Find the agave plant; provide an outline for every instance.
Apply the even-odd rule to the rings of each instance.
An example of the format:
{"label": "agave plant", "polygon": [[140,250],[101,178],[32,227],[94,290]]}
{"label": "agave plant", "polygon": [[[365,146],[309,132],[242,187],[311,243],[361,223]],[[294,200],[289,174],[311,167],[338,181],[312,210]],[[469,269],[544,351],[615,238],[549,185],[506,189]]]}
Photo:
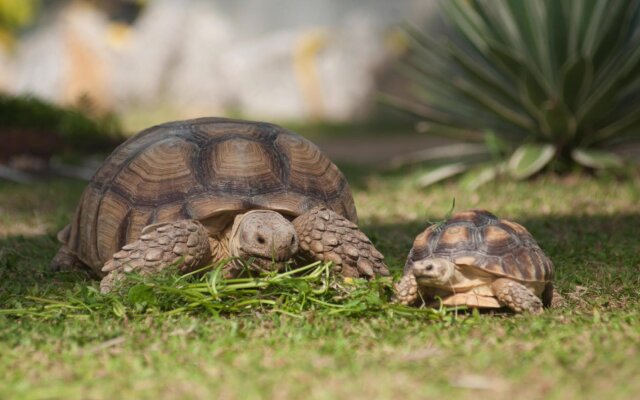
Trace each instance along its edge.
{"label": "agave plant", "polygon": [[[467,156],[461,157],[453,150],[457,163],[444,166],[426,179],[426,183],[466,171],[472,166],[485,165],[482,169],[475,169],[476,182],[484,182],[504,172],[517,179],[526,178],[545,168],[558,170],[576,164],[591,168],[607,168],[620,166],[624,160],[610,149],[640,137],[640,0],[446,0],[440,2],[445,22],[439,33],[426,33],[414,28],[407,28],[411,50],[409,59],[402,69],[414,85],[411,99],[386,96],[388,102],[421,117],[420,130],[452,138],[481,143],[480,147],[462,147]],[[442,155],[442,150],[430,149],[424,158]]]}

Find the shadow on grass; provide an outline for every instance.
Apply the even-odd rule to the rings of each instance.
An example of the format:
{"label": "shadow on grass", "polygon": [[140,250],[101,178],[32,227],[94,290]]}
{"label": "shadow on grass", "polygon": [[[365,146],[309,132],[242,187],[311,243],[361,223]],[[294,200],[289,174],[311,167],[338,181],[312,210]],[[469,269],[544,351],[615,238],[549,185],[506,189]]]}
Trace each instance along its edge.
{"label": "shadow on grass", "polygon": [[5,304],[10,297],[32,295],[42,296],[48,293],[59,293],[80,284],[90,284],[91,280],[86,276],[80,273],[57,273],[49,270],[49,263],[58,250],[59,244],[53,235],[25,236],[12,236],[0,238],[0,308],[10,307],[13,305]]}

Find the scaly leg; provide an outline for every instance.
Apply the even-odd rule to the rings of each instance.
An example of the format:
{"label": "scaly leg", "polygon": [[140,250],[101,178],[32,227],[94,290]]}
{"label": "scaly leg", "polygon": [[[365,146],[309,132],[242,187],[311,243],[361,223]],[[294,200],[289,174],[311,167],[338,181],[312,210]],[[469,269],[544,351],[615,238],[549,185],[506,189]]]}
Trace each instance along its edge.
{"label": "scaly leg", "polygon": [[50,270],[54,272],[79,272],[90,275],[95,277],[95,274],[83,263],[79,259],[68,247],[66,244],[63,244],[50,263]]}
{"label": "scaly leg", "polygon": [[538,314],[542,312],[543,308],[543,302],[534,293],[523,285],[515,281],[505,278],[501,278],[492,283],[492,287],[494,294],[499,301],[513,311],[517,313],[529,312],[533,314]]}
{"label": "scaly leg", "polygon": [[121,251],[114,254],[112,259],[106,262],[102,271],[108,274],[102,279],[100,286],[102,293],[110,292],[116,282],[124,277],[124,273],[134,271],[143,275],[153,274],[171,265],[177,265],[179,272],[188,272],[206,265],[211,261],[212,257],[207,231],[198,220],[182,220],[173,222],[150,225],[144,228],[139,239],[124,246]]}
{"label": "scaly leg", "polygon": [[419,296],[418,291],[418,284],[415,275],[410,271],[407,273],[395,284],[394,289],[394,301],[401,304],[406,305],[410,305],[416,302]]}
{"label": "scaly leg", "polygon": [[366,235],[360,231],[355,224],[331,210],[324,207],[318,207],[294,219],[293,224],[298,235],[302,252],[314,259],[333,262],[335,271],[346,277],[363,277],[372,278],[379,275],[388,276],[389,272],[383,261],[384,257],[373,245]]}

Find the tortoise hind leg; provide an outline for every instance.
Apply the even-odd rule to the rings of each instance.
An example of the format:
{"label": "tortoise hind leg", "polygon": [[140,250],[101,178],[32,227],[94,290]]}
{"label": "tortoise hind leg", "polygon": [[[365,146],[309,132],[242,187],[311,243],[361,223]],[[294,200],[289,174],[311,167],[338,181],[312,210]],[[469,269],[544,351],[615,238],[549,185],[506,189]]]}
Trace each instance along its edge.
{"label": "tortoise hind leg", "polygon": [[66,225],[63,229],[58,232],[57,237],[58,241],[62,244],[58,252],[51,261],[49,267],[50,271],[55,272],[79,272],[90,273],[90,268],[80,261],[78,257],[72,252],[68,246],[71,229],[71,225]]}
{"label": "tortoise hind leg", "polygon": [[62,244],[58,252],[51,261],[49,267],[52,272],[81,272],[87,274],[91,273],[90,269],[82,262],[79,259],[69,248],[66,244]]}
{"label": "tortoise hind leg", "polygon": [[112,289],[115,283],[124,277],[124,273],[135,272],[145,276],[156,273],[170,266],[177,266],[178,270],[185,273],[206,265],[213,259],[207,231],[198,220],[181,220],[176,222],[154,224],[144,228],[139,239],[126,245],[103,265],[102,271],[108,274],[100,282],[101,292],[106,293]]}
{"label": "tortoise hind leg", "polygon": [[333,262],[334,270],[347,277],[363,277],[370,278],[380,275],[386,276],[390,274],[383,261],[384,257],[373,245],[363,232],[361,232],[355,224],[331,210],[324,207],[317,207],[294,219],[293,224],[298,235],[302,252],[314,259]]}
{"label": "tortoise hind leg", "polygon": [[493,293],[500,302],[512,310],[517,313],[529,312],[535,314],[541,313],[543,308],[543,303],[534,293],[523,285],[507,278],[501,278],[494,281],[492,284]]}
{"label": "tortoise hind leg", "polygon": [[543,304],[545,308],[556,308],[560,307],[564,305],[564,299],[562,295],[557,291],[551,282],[550,282],[545,285],[545,288],[542,294],[542,298]]}

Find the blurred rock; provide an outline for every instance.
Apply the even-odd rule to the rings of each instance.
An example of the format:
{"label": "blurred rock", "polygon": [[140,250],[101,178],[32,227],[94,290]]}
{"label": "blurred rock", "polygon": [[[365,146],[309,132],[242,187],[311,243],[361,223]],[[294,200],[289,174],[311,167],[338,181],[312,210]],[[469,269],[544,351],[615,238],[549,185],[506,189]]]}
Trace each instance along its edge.
{"label": "blurred rock", "polygon": [[181,47],[186,44],[189,39],[186,34],[190,15],[189,11],[193,5],[194,1],[157,0],[150,3],[146,10],[133,26],[128,43],[121,47],[117,63],[113,71],[118,108],[122,110],[131,104],[142,103],[154,103],[170,95],[166,90],[173,75],[173,68],[179,56]]}
{"label": "blurred rock", "polygon": [[109,81],[112,69],[112,55],[103,38],[108,22],[106,17],[93,8],[76,2],[54,14],[54,18],[45,18],[44,24],[23,38],[12,61],[14,79],[8,85],[8,91],[16,93],[29,93],[45,99],[67,104],[71,104],[81,101],[89,101],[100,108],[109,108],[113,105]]}
{"label": "blurred rock", "polygon": [[167,92],[179,108],[211,113],[221,113],[232,104],[233,86],[224,72],[231,67],[225,53],[235,45],[232,27],[228,18],[225,18],[213,4],[197,1],[188,9],[187,22],[183,28],[184,38],[173,59],[173,64],[167,84]]}
{"label": "blurred rock", "polygon": [[367,116],[378,88],[377,77],[399,53],[388,45],[389,27],[408,19],[419,22],[431,13],[433,3],[414,0],[399,0],[392,2],[380,0],[334,0],[301,2],[294,0],[274,0],[267,3],[260,0],[215,1],[193,0],[156,0],[148,2],[144,10],[131,26],[112,20],[102,11],[84,2],[60,2],[38,26],[23,36],[14,55],[8,61],[0,56],[0,73],[13,78],[0,80],[0,88],[15,93],[32,93],[50,100],[69,103],[88,98],[98,107],[125,113],[169,107],[189,116],[200,115],[240,114],[247,117],[281,120],[300,120],[311,119],[341,121]]}
{"label": "blurred rock", "polygon": [[3,67],[3,74],[13,76],[10,81],[5,82],[6,86],[1,89],[14,93],[29,93],[48,100],[61,101],[64,82],[65,48],[60,26],[47,26],[47,29],[39,29],[28,35],[21,41],[16,51]]}

